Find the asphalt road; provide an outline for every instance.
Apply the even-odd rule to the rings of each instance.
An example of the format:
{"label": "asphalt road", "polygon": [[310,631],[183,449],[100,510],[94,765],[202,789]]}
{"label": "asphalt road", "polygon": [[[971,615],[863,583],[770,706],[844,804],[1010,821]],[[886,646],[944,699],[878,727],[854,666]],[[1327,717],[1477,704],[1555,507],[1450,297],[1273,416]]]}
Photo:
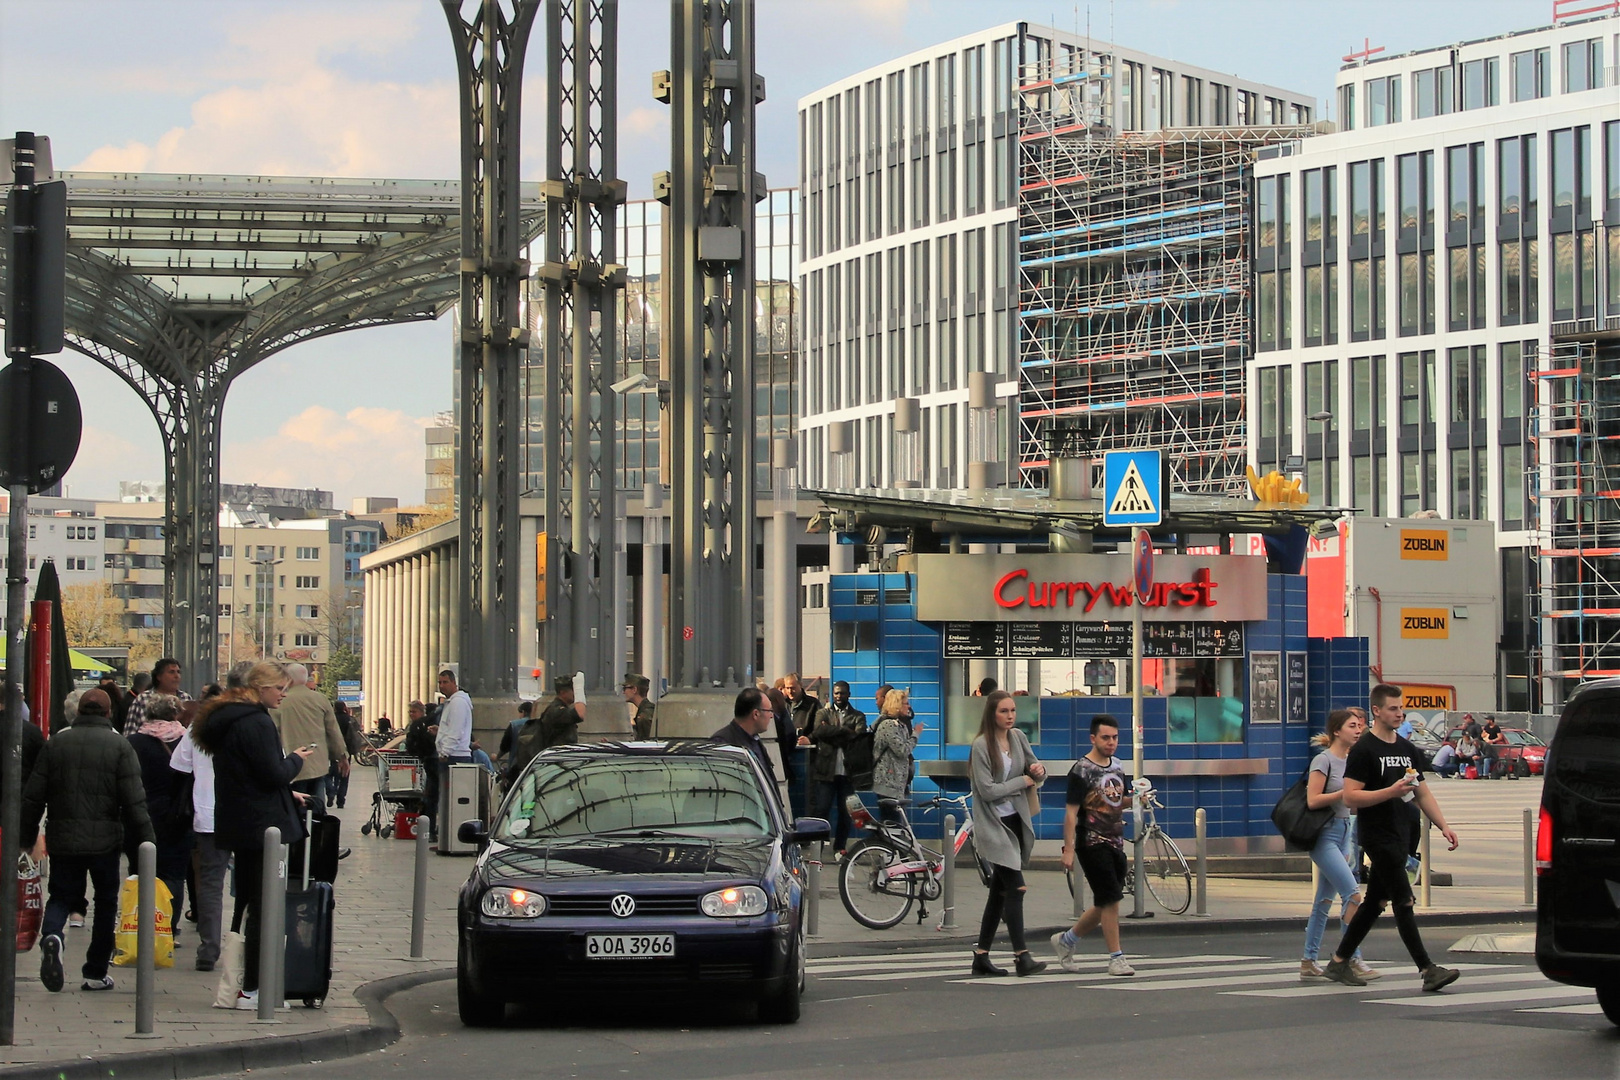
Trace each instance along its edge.
{"label": "asphalt road", "polygon": [[[1362,990],[1298,980],[1299,933],[1144,938],[1130,951],[1139,974],[1127,980],[1107,977],[1094,943],[1082,975],[1063,974],[1054,963],[1042,977],[969,980],[965,950],[898,953],[848,947],[815,953],[803,1017],[798,1025],[773,1027],[754,1024],[748,1008],[642,1000],[631,987],[617,999],[572,1003],[562,1011],[512,1010],[505,1030],[469,1031],[457,1019],[453,981],[432,983],[389,1000],[406,1036],[389,1049],[337,1063],[253,1073],[257,1077],[325,1077],[340,1069],[346,1079],[517,1074],[557,1077],[650,1078],[883,1076],[940,1079],[1009,1076],[1199,1077],[1329,1077],[1402,1074],[1423,1077],[1620,1076],[1620,1033],[1597,1011],[1593,993],[1543,980],[1528,957],[1451,953],[1443,962],[1463,968],[1463,977],[1443,994],[1422,994],[1392,926],[1376,931],[1364,951],[1387,975]],[[1436,956],[1471,930],[1431,929],[1425,937]]]}

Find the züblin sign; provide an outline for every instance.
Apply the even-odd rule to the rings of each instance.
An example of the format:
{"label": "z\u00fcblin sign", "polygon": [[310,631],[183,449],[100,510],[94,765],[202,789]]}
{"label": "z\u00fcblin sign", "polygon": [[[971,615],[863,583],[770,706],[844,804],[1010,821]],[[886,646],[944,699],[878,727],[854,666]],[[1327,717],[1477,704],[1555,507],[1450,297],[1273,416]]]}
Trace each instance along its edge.
{"label": "z\u00fcblin sign", "polygon": [[[966,555],[926,554],[916,556],[917,616],[920,621],[1105,622],[1128,618],[1135,599],[1130,555]],[[1267,618],[1266,560],[1257,557],[1161,555],[1155,561],[1155,584],[1142,603],[1145,621],[1258,621]]]}

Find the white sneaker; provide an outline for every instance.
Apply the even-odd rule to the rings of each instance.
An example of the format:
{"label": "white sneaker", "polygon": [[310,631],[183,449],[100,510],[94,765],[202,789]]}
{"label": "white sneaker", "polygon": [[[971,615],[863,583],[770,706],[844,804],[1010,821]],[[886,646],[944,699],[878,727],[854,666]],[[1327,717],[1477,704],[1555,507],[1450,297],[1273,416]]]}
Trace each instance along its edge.
{"label": "white sneaker", "polygon": [[1371,981],[1382,977],[1382,972],[1369,966],[1360,957],[1352,957],[1349,963],[1352,971],[1364,980]]}
{"label": "white sneaker", "polygon": [[259,996],[258,991],[248,992],[239,990],[234,1009],[248,1011],[256,1011]]}
{"label": "white sneaker", "polygon": [[67,926],[71,928],[83,928],[85,924],[84,916],[76,913],[68,915]]}
{"label": "white sneaker", "polygon": [[1061,931],[1051,936],[1051,943],[1060,967],[1067,972],[1076,973],[1080,971],[1080,966],[1074,955],[1073,949],[1063,943],[1065,931]]}
{"label": "white sneaker", "polygon": [[1111,976],[1133,976],[1136,972],[1123,955],[1110,956],[1107,973]]}

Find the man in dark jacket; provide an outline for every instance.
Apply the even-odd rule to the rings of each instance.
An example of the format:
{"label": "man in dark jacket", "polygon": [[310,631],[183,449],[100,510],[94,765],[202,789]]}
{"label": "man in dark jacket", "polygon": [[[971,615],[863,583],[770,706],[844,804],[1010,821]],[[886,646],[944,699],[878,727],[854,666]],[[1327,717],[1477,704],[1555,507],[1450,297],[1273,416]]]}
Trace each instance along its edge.
{"label": "man in dark jacket", "polygon": [[801,736],[809,736],[821,707],[819,700],[806,692],[801,678],[797,672],[784,676],[782,690],[789,703],[794,727]]}
{"label": "man in dark jacket", "polygon": [[769,701],[760,689],[749,687],[741,691],[735,700],[733,720],[711,736],[715,740],[750,750],[770,778],[773,791],[777,789],[777,776],[760,737],[773,723],[773,712]]}
{"label": "man in dark jacket", "polygon": [[408,724],[406,728],[404,746],[405,752],[419,761],[422,769],[423,787],[421,815],[428,820],[430,840],[436,840],[436,821],[438,801],[438,768],[436,740],[438,726],[422,701],[413,701],[408,706]]}
{"label": "man in dark jacket", "polygon": [[107,973],[114,946],[121,880],[119,856],[126,849],[132,856],[141,842],[156,840],[148,815],[139,761],[130,742],[111,726],[111,702],[103,690],[90,689],[81,698],[76,722],[47,743],[24,790],[20,833],[24,850],[36,843],[41,817],[49,810],[48,844],[52,862],[47,905],[43,921],[41,947],[41,982],[53,993],[63,989],[63,932],[70,912],[84,908],[87,875],[94,890],[95,906],[91,935],[82,971],[85,991],[111,990],[114,983]]}
{"label": "man in dark jacket", "polygon": [[846,851],[851,823],[844,803],[856,789],[871,784],[871,741],[865,714],[851,705],[849,684],[839,680],[833,684],[832,704],[820,711],[808,738],[815,748],[812,769],[815,790],[811,815],[833,821],[836,813],[835,851],[840,855]]}
{"label": "man in dark jacket", "polygon": [[[46,744],[45,736],[30,720],[26,704],[24,704],[19,719],[9,726],[14,729],[14,741],[20,742],[22,763],[21,778],[21,788],[26,791],[27,784],[39,756]],[[0,731],[5,729],[4,719],[6,714],[4,683],[0,680]]]}

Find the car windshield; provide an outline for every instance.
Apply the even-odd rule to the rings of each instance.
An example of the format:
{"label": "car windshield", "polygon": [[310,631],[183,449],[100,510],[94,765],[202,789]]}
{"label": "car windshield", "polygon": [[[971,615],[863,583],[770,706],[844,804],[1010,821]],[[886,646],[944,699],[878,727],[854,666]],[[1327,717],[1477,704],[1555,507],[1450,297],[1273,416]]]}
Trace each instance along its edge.
{"label": "car windshield", "polygon": [[1518,746],[1537,746],[1544,745],[1540,739],[1525,731],[1513,729],[1504,729],[1508,744]]}
{"label": "car windshield", "polygon": [[769,834],[771,818],[758,784],[747,762],[718,756],[588,756],[569,754],[542,759],[522,776],[492,834],[496,839],[520,842],[648,832],[709,837],[761,837]]}
{"label": "car windshield", "polygon": [[[1556,732],[1550,768],[1555,768],[1557,783],[1573,792],[1603,803],[1620,802],[1620,721],[1613,712],[1589,703],[1574,708],[1562,717]],[[1605,699],[1601,704],[1606,706],[1611,703]]]}

